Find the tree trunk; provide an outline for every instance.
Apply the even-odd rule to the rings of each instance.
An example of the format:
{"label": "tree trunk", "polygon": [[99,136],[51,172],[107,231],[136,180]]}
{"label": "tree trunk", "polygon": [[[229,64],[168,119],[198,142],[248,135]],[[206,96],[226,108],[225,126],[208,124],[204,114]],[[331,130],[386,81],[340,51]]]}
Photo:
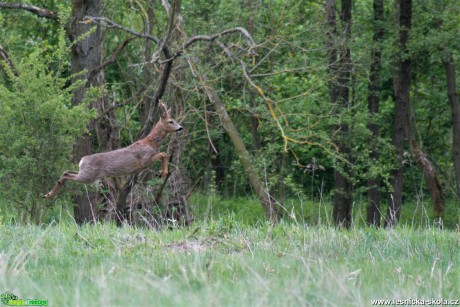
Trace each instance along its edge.
{"label": "tree trunk", "polygon": [[447,92],[449,103],[451,108],[453,129],[452,150],[452,156],[456,181],[456,190],[457,196],[460,200],[460,107],[457,94],[456,88],[456,73],[453,59],[452,55],[449,51],[446,56],[443,60],[446,76],[447,86]]}
{"label": "tree trunk", "polygon": [[[345,40],[341,46],[337,46],[336,4],[335,0],[328,0],[326,3],[326,14],[328,29],[327,28],[328,69],[329,74],[338,78],[329,81],[329,93],[333,107],[339,113],[346,111],[349,105],[349,91],[351,71],[351,53],[348,47],[348,43],[351,34],[352,16],[352,5],[351,0],[342,0],[341,5],[341,20],[344,27]],[[334,170],[335,190],[333,204],[333,215],[334,221],[337,226],[349,228],[351,226],[352,218],[351,213],[353,200],[352,191],[353,187],[350,179],[350,171],[348,165],[344,165]],[[349,133],[349,128],[347,124],[343,122],[332,126],[335,135],[334,141],[346,159],[350,156],[351,151],[348,145]]]}
{"label": "tree trunk", "polygon": [[253,163],[251,157],[226,110],[225,107],[216,91],[212,88],[203,84],[204,88],[209,99],[216,111],[226,132],[230,138],[237,153],[242,163],[244,169],[248,176],[249,182],[260,201],[266,216],[269,221],[274,223],[278,222],[279,218],[276,208],[276,203],[269,194],[263,187],[262,183],[257,173],[252,166]]}
{"label": "tree trunk", "polygon": [[[460,107],[458,99],[456,81],[456,73],[453,56],[450,50],[449,51],[444,44],[438,47],[441,51],[441,58],[443,63],[446,76],[446,86],[448,99],[452,115],[452,132],[453,136],[452,141],[452,159],[454,168],[455,182],[456,180],[455,191],[458,200],[460,200]],[[440,31],[439,35],[442,35],[442,25],[443,27],[442,11],[450,8],[444,8],[441,0],[437,0],[435,3],[437,11],[436,24],[436,28]]]}
{"label": "tree trunk", "polygon": [[[103,81],[99,73],[95,74],[90,74],[93,68],[97,67],[100,63],[101,55],[101,31],[98,26],[93,33],[84,39],[79,41],[72,46],[71,63],[71,69],[73,74],[80,73],[85,70],[87,72],[76,77],[73,81],[82,79],[87,81],[86,85],[74,90],[72,100],[73,106],[82,103],[88,87],[101,85]],[[90,30],[91,26],[81,22],[85,16],[100,16],[102,8],[102,1],[98,0],[85,0],[81,1],[74,1],[73,16],[70,28],[70,36],[73,41]],[[97,193],[92,192],[88,192],[74,197],[75,204],[74,213],[77,224],[97,220],[97,210],[96,206],[98,202]],[[74,162],[78,162],[82,157],[93,152],[93,141],[90,135],[88,134],[76,140],[73,154]],[[96,124],[95,120],[91,120],[88,126],[88,131],[94,131]]]}
{"label": "tree trunk", "polygon": [[[371,59],[368,89],[368,109],[371,116],[371,122],[368,127],[372,134],[370,142],[370,146],[372,149],[370,156],[373,162],[378,162],[379,157],[379,153],[376,140],[379,138],[379,128],[374,115],[379,112],[379,93],[381,89],[381,70],[382,66],[381,59],[381,51],[384,32],[383,21],[384,23],[384,5],[383,0],[373,0],[374,20],[374,27],[373,46],[371,52]],[[381,213],[380,210],[380,190],[381,180],[379,176],[368,179],[368,190],[367,195],[368,199],[367,212],[367,224],[370,226],[380,226]]]}
{"label": "tree trunk", "polygon": [[409,103],[410,87],[411,73],[410,75],[411,65],[411,61],[407,54],[407,50],[408,36],[411,25],[411,17],[412,13],[411,6],[411,0],[396,0],[395,3],[395,23],[396,27],[399,31],[399,36],[397,41],[398,51],[393,63],[393,81],[395,101],[395,110],[392,142],[396,150],[398,168],[393,170],[391,176],[391,181],[393,189],[386,217],[385,226],[391,226],[396,224],[399,220],[402,203],[402,198],[404,175],[403,163],[404,145],[406,141],[411,133]]}
{"label": "tree trunk", "polygon": [[444,189],[438,177],[435,169],[428,158],[426,154],[422,149],[418,142],[412,137],[410,141],[410,146],[412,154],[416,160],[419,167],[422,171],[429,190],[431,191],[434,210],[436,217],[442,220],[444,216],[445,204],[445,194]]}
{"label": "tree trunk", "polygon": [[[72,46],[71,65],[72,73],[76,74],[85,71],[85,73],[76,77],[73,81],[82,80],[86,80],[86,84],[73,92],[72,103],[75,105],[81,104],[89,87],[98,87],[100,88],[104,86],[104,74],[102,69],[95,69],[102,63],[102,32],[98,25],[94,32],[83,40],[80,40]],[[110,107],[107,93],[104,91],[101,97],[91,103],[91,107],[96,108],[98,117],[94,120],[91,120],[88,126],[88,131],[95,131],[98,143],[98,151],[101,152],[113,150],[120,147],[119,136],[117,124],[114,109]],[[93,26],[81,22],[85,16],[100,16],[103,8],[103,1],[99,0],[83,0],[81,1],[74,1],[73,14],[69,35],[72,40],[76,40],[81,36],[88,32]],[[93,192],[89,192],[74,197],[76,204],[74,211],[75,215],[75,219],[77,223],[82,223],[95,220],[99,218],[99,214],[97,207],[100,199],[97,193]],[[88,134],[76,140],[73,156],[75,162],[78,162],[82,157],[93,153],[93,138]],[[102,182],[113,192],[119,188],[114,179],[107,179]]]}

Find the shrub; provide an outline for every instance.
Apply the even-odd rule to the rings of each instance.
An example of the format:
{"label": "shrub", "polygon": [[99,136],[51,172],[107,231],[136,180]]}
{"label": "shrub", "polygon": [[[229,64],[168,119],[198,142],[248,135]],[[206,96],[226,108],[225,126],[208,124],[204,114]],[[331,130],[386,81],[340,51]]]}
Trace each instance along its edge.
{"label": "shrub", "polygon": [[39,49],[20,61],[17,65],[17,77],[4,65],[8,78],[7,84],[0,84],[0,197],[4,198],[20,215],[20,221],[28,220],[40,223],[44,214],[51,206],[49,201],[42,200],[41,196],[55,184],[70,157],[75,137],[84,133],[87,122],[91,116],[91,112],[82,105],[78,106],[71,106],[71,99],[72,91],[83,84],[79,82],[69,86],[71,77],[63,77],[66,65],[65,54],[69,54],[63,33],[61,33],[59,47],[52,52]]}

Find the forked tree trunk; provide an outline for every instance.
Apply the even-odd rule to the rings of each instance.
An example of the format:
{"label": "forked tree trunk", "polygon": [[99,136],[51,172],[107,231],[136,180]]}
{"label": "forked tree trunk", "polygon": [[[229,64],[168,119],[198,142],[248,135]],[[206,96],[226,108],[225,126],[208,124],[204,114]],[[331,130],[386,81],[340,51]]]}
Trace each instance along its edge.
{"label": "forked tree trunk", "polygon": [[[368,89],[368,109],[371,116],[371,122],[368,127],[372,134],[371,139],[369,144],[372,149],[371,154],[371,160],[378,164],[379,157],[379,153],[377,145],[377,140],[379,136],[379,128],[374,115],[379,112],[379,104],[380,100],[379,93],[381,89],[381,69],[382,65],[381,60],[381,52],[384,33],[384,4],[383,0],[373,0],[374,20],[374,28],[373,45],[371,51],[371,59]],[[370,226],[380,226],[381,213],[380,208],[380,189],[381,181],[379,176],[368,178],[368,190],[367,195],[368,199],[367,212],[367,224]]]}

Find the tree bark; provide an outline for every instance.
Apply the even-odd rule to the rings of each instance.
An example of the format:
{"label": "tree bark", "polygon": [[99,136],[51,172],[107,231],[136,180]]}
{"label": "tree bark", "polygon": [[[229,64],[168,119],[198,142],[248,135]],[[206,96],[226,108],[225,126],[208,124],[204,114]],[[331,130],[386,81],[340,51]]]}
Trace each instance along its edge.
{"label": "tree bark", "polygon": [[0,45],[0,60],[3,60],[9,68],[15,77],[19,75],[14,65],[5,49],[4,49],[2,45]]}
{"label": "tree bark", "polygon": [[[379,93],[381,89],[381,70],[382,66],[381,59],[381,51],[384,34],[384,29],[383,25],[384,19],[384,4],[383,0],[373,0],[374,19],[373,17],[374,27],[373,46],[371,50],[371,59],[368,89],[368,109],[371,116],[371,123],[367,126],[371,132],[370,146],[372,149],[370,157],[376,164],[379,158],[379,153],[376,140],[379,138],[379,127],[375,120],[375,116],[379,111],[379,104],[380,100]],[[368,178],[368,190],[367,195],[368,199],[367,212],[367,224],[370,226],[380,226],[381,213],[380,208],[380,190],[381,180],[379,176]]]}
{"label": "tree bark", "polygon": [[456,88],[456,74],[453,57],[451,53],[448,51],[446,56],[443,60],[446,76],[447,86],[447,93],[452,115],[453,134],[452,145],[452,156],[456,181],[456,190],[457,196],[460,200],[460,107]]}
{"label": "tree bark", "polygon": [[48,19],[57,20],[58,16],[57,12],[48,10],[43,8],[32,5],[23,4],[17,3],[10,3],[0,2],[0,7],[2,8],[13,9],[17,9],[27,11],[40,17],[46,18]]}
{"label": "tree bark", "polygon": [[410,141],[410,146],[412,154],[416,160],[419,167],[423,171],[424,178],[431,193],[435,216],[440,219],[444,218],[445,202],[445,194],[444,189],[441,182],[438,177],[436,170],[431,163],[426,154],[422,149],[419,143],[412,137]]}
{"label": "tree bark", "polygon": [[[443,63],[446,77],[446,87],[449,104],[451,109],[452,123],[452,132],[453,136],[452,141],[452,159],[454,168],[455,182],[455,192],[458,200],[460,200],[460,107],[457,93],[456,76],[456,72],[454,60],[452,53],[445,44],[437,47],[440,49],[442,62]],[[438,15],[435,21],[437,29],[441,32],[440,35],[442,35],[442,30],[443,22],[442,15],[443,5],[441,0],[436,0],[435,5]]]}
{"label": "tree bark", "polygon": [[393,189],[386,217],[385,226],[391,226],[396,225],[399,220],[401,211],[404,176],[403,162],[404,148],[405,143],[411,133],[409,103],[411,72],[411,61],[407,53],[408,36],[411,25],[412,8],[411,0],[396,0],[395,3],[396,16],[395,21],[396,27],[399,31],[399,36],[397,41],[398,51],[393,63],[393,83],[395,100],[394,121],[392,140],[393,145],[396,151],[398,167],[391,172],[391,181]]}
{"label": "tree bark", "polygon": [[[326,0],[327,38],[328,62],[328,71],[331,76],[337,77],[329,82],[329,95],[334,108],[339,113],[347,110],[349,105],[349,91],[351,71],[351,53],[348,47],[348,43],[351,34],[352,16],[352,5],[351,0],[342,0],[341,5],[341,13],[340,18],[344,28],[345,39],[343,45],[337,46],[336,0]],[[350,171],[347,165],[335,167],[334,173],[335,190],[333,202],[333,216],[336,226],[350,228],[352,219],[351,213],[352,209],[353,197],[352,193],[353,187],[350,178]],[[349,126],[344,122],[333,125],[334,137],[334,141],[345,158],[350,156],[351,151],[348,145]]]}

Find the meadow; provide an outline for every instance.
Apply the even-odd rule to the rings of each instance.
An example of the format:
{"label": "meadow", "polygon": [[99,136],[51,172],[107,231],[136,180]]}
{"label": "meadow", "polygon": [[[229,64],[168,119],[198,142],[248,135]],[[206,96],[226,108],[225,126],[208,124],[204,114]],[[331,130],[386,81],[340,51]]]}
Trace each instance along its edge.
{"label": "meadow", "polygon": [[158,230],[139,227],[117,227],[111,223],[77,226],[74,222],[64,221],[44,226],[2,224],[0,228],[0,291],[14,293],[20,299],[47,299],[50,306],[371,306],[377,299],[445,299],[456,303],[460,297],[460,233],[455,230],[442,230],[435,227],[418,228],[405,226],[392,229],[375,229],[355,227],[350,230],[338,230],[334,227],[314,226],[293,222],[282,222],[275,226],[262,222],[245,224],[230,216],[195,223],[189,227]]}

